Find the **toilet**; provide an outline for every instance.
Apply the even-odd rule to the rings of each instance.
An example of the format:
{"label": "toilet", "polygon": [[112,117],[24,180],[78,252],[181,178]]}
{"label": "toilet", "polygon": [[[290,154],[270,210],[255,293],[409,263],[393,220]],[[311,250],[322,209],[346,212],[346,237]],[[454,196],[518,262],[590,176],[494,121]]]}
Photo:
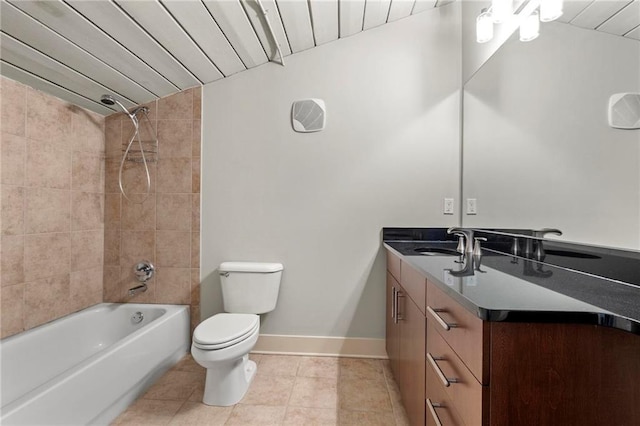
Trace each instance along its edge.
{"label": "toilet", "polygon": [[270,312],[276,307],[283,267],[281,263],[233,262],[224,262],[219,267],[224,307],[225,313],[219,313],[203,321],[194,329],[191,351],[193,358],[198,364],[207,369],[203,403],[208,405],[223,406],[234,405],[243,398],[257,370],[256,363],[248,358],[249,353],[258,340],[260,321],[258,314]]}

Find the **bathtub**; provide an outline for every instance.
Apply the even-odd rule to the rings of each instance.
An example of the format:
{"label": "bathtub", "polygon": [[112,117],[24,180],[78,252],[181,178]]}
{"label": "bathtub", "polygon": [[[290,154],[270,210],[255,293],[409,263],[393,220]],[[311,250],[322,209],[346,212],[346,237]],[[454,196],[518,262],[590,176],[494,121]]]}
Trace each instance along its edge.
{"label": "bathtub", "polygon": [[158,378],[189,351],[189,307],[178,305],[119,304],[102,303],[17,335],[6,338],[0,342],[1,386],[1,412],[0,423],[4,425],[70,425],[107,424],[114,419]]}

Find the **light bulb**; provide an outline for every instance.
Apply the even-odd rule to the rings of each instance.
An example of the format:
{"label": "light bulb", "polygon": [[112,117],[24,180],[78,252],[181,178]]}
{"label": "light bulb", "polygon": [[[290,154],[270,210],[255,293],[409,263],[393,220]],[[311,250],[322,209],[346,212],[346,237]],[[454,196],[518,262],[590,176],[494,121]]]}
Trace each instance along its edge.
{"label": "light bulb", "polygon": [[540,5],[540,21],[545,22],[549,22],[555,20],[560,17],[563,13],[563,0],[541,0]]}
{"label": "light bulb", "polygon": [[540,22],[538,12],[534,10],[530,15],[526,17],[521,21],[519,34],[520,36],[520,41],[524,42],[529,41],[536,39],[539,35]]}
{"label": "light bulb", "polygon": [[513,14],[513,0],[492,0],[491,9],[491,15],[494,23],[502,23],[507,21]]}
{"label": "light bulb", "polygon": [[476,39],[478,43],[484,43],[489,41],[493,38],[494,32],[493,25],[493,21],[491,16],[484,8],[481,14],[477,17],[476,22]]}

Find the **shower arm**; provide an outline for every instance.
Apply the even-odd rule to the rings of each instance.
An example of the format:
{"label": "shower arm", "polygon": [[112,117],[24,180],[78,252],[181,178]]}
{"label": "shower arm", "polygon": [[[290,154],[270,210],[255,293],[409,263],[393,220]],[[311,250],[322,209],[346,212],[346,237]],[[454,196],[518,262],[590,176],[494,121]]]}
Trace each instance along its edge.
{"label": "shower arm", "polygon": [[275,44],[280,58],[280,62],[282,66],[285,66],[284,60],[281,48],[276,37],[268,15],[268,11],[264,8],[260,0],[255,0],[260,8],[263,15],[268,29]]}

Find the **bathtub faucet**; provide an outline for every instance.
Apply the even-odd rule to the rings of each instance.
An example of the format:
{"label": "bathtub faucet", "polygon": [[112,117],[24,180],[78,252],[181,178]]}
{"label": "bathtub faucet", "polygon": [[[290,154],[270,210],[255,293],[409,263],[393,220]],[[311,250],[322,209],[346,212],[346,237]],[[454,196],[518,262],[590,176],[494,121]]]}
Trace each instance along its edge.
{"label": "bathtub faucet", "polygon": [[147,291],[147,284],[145,283],[142,284],[129,289],[128,292],[128,296],[131,297],[137,294],[138,293]]}

